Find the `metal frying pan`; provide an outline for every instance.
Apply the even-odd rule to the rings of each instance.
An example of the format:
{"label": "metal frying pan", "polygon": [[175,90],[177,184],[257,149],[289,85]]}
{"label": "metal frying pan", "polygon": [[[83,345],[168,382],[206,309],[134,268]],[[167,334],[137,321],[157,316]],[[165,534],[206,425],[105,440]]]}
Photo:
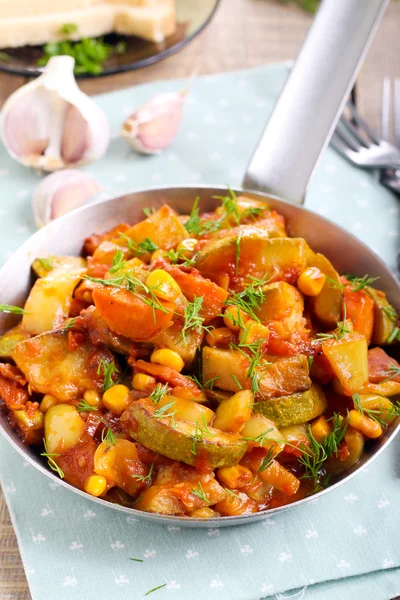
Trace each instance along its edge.
{"label": "metal frying pan", "polygon": [[[267,199],[270,205],[286,217],[291,236],[306,238],[312,248],[326,255],[339,271],[380,277],[380,286],[387,294],[391,303],[400,311],[400,286],[388,268],[368,247],[338,226],[298,205],[302,203],[307,184],[319,156],[330,136],[358,71],[361,62],[388,0],[323,0],[322,5],[247,171],[244,181],[245,194],[258,198]],[[21,306],[28,294],[31,286],[30,265],[35,258],[45,255],[80,254],[83,238],[93,231],[101,232],[123,221],[134,222],[142,218],[142,208],[167,203],[179,212],[187,212],[196,196],[200,196],[200,208],[207,211],[215,209],[216,203],[212,196],[221,194],[221,187],[213,186],[192,187],[182,186],[141,191],[83,208],[57,220],[35,234],[10,258],[0,272],[0,296],[3,302]],[[24,445],[10,426],[4,413],[0,415],[0,431],[19,453],[39,470],[68,489],[100,504],[132,514],[139,518],[164,524],[173,522],[192,527],[220,526],[247,523],[307,502],[307,498],[286,506],[254,514],[205,520],[151,514],[109,503],[80,491],[61,480],[48,469],[34,450]],[[381,438],[370,444],[361,461],[352,469],[336,477],[329,488],[312,497],[318,497],[346,481],[377,456],[394,437],[398,427],[393,423]],[[0,318],[0,331],[4,330],[14,324],[15,316],[2,314]],[[235,188],[236,193],[242,193],[243,189]]]}

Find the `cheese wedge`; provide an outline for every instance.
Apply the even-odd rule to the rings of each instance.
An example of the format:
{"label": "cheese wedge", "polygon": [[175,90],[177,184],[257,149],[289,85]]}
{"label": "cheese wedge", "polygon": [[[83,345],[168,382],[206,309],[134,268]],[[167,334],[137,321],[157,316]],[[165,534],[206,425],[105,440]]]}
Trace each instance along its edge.
{"label": "cheese wedge", "polygon": [[[17,47],[28,45],[37,45],[65,39],[78,40],[87,37],[96,37],[113,32],[142,38],[155,42],[161,42],[168,36],[173,34],[176,28],[175,9],[175,0],[19,0],[0,0],[0,48]],[[74,33],[62,34],[62,29],[65,24],[74,24],[78,28]]]}

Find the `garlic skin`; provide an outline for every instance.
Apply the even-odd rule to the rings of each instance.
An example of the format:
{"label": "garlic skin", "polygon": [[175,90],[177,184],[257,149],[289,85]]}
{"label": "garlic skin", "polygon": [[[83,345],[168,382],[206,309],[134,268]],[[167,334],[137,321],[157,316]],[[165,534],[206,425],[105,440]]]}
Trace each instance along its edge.
{"label": "garlic skin", "polygon": [[46,171],[53,171],[70,166],[79,166],[90,163],[99,158],[106,152],[110,138],[108,121],[103,111],[85,94],[79,89],[73,74],[74,60],[71,56],[57,56],[50,59],[42,75],[35,80],[23,86],[8,98],[2,110],[2,121],[1,136],[4,146],[12,157],[24,165]]}
{"label": "garlic skin", "polygon": [[184,90],[179,92],[170,92],[161,94],[155,97],[140,108],[123,123],[121,134],[136,151],[143,154],[159,154],[168,146],[169,146],[177,134],[183,115],[183,103],[188,90]]}
{"label": "garlic skin", "polygon": [[39,184],[34,193],[32,201],[34,219],[37,227],[40,228],[46,225],[53,220],[85,204],[90,200],[94,201],[97,194],[102,190],[102,186],[87,174],[78,170],[69,169],[53,173],[45,177]]}

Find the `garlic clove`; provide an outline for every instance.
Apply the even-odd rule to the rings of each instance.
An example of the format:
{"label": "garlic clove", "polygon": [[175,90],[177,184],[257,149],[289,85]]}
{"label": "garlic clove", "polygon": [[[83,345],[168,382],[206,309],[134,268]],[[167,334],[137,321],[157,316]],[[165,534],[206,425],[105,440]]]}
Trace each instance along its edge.
{"label": "garlic clove", "polygon": [[86,173],[76,170],[69,169],[53,173],[45,177],[37,187],[34,193],[32,202],[33,206],[34,219],[38,228],[42,227],[51,221],[81,206],[94,198],[102,189],[101,185]]}
{"label": "garlic clove", "polygon": [[169,146],[177,134],[179,129],[183,114],[183,105],[187,91],[165,93],[158,95],[140,108],[123,123],[121,134],[137,152],[147,154],[157,154]]}
{"label": "garlic clove", "polygon": [[88,148],[90,137],[90,133],[88,124],[82,116],[78,109],[74,105],[69,105],[66,114],[64,125],[64,130],[61,145],[61,155],[64,161],[69,164],[79,162],[83,157]]}
{"label": "garlic clove", "polygon": [[83,93],[78,87],[73,74],[74,60],[71,56],[57,56],[50,59],[43,74],[37,79],[25,85],[10,96],[3,107],[1,138],[9,154],[24,165],[47,171],[52,171],[70,166],[80,166],[91,162],[101,157],[107,149],[110,138],[109,128],[106,116],[93,100]]}

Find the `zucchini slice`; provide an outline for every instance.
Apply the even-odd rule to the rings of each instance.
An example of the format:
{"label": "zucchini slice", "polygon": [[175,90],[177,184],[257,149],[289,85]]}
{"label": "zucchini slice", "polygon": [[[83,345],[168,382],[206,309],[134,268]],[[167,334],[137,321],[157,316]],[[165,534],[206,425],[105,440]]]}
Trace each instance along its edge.
{"label": "zucchini slice", "polygon": [[247,442],[237,433],[226,433],[211,427],[198,433],[203,424],[198,427],[193,423],[178,420],[174,421],[169,417],[159,418],[155,416],[157,406],[148,397],[134,402],[129,409],[130,423],[129,433],[133,439],[149,449],[175,460],[194,466],[200,461],[205,463],[213,469],[218,467],[235,465],[240,461],[247,449]]}
{"label": "zucchini slice", "polygon": [[259,402],[254,406],[254,411],[261,414],[274,422],[277,427],[284,427],[303,424],[315,418],[324,413],[327,408],[327,403],[325,395],[321,387],[314,382],[307,391],[271,399]]}

